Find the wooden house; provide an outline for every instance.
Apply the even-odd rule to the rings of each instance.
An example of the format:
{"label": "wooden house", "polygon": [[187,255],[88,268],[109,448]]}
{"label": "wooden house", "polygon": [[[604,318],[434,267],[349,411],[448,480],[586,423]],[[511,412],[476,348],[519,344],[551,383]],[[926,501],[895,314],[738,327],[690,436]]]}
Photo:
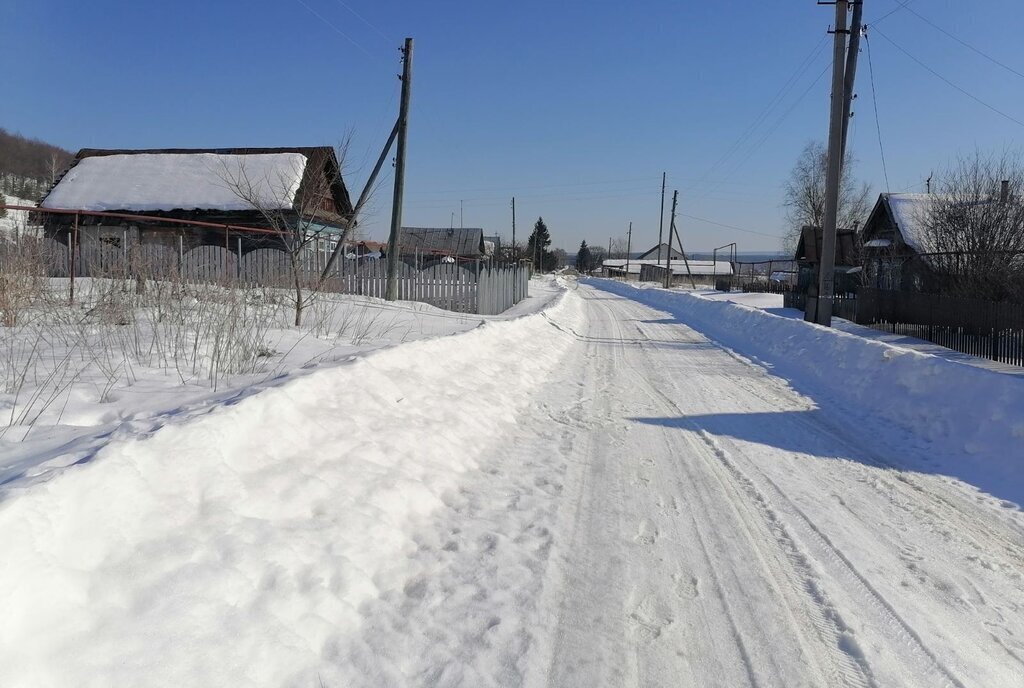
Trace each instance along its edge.
{"label": "wooden house", "polygon": [[[152,244],[186,250],[200,246],[229,246],[232,250],[282,246],[281,232],[303,232],[326,236],[339,234],[348,226],[354,210],[332,147],[113,150],[83,149],[38,205],[44,209],[66,209],[134,216],[130,219],[108,216],[82,214],[78,216],[79,242],[97,241],[116,248],[128,244]],[[67,245],[75,214],[42,213],[47,235]],[[264,233],[226,232],[218,227],[190,225],[187,221],[271,230]],[[180,225],[159,220],[181,220]]]}
{"label": "wooden house", "polygon": [[[834,259],[834,284],[835,293],[854,293],[859,285],[861,269],[858,237],[856,231],[849,229],[839,229],[837,232]],[[798,266],[797,286],[800,291],[815,291],[822,251],[823,231],[820,227],[805,226],[802,229],[794,259]]]}
{"label": "wooden house", "polygon": [[930,206],[939,196],[931,194],[881,193],[863,229],[862,237],[866,284],[875,288],[889,290],[921,291],[930,290],[936,279],[929,262],[920,255],[926,252],[925,219]]}

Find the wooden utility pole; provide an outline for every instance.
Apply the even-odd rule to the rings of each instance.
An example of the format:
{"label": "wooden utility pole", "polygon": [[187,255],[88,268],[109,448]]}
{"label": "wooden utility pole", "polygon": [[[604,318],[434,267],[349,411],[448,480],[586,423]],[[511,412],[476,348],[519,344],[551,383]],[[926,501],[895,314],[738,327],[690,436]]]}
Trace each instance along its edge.
{"label": "wooden utility pole", "polygon": [[663,175],[661,191],[661,200],[659,220],[658,258],[660,262],[663,240],[663,227],[665,198],[666,182],[666,173],[663,171]]}
{"label": "wooden utility pole", "polygon": [[391,301],[397,300],[398,294],[397,276],[399,255],[399,238],[402,221],[402,207],[403,203],[408,115],[411,93],[411,85],[414,39],[406,37],[403,50],[403,67],[400,109],[398,123],[394,191],[391,230],[388,244],[387,267],[386,300]]}
{"label": "wooden utility pole", "polygon": [[360,212],[370,196],[377,177],[398,134],[399,124],[397,119],[395,125],[362,191],[349,219],[348,225],[340,236],[334,249],[326,263],[321,275],[321,282],[327,279],[331,270],[339,255],[343,255],[345,242],[349,232],[357,225]]}
{"label": "wooden utility pole", "polygon": [[671,243],[672,229],[674,228],[678,194],[678,190],[675,190],[673,194],[670,225],[669,236],[668,249],[665,262],[665,270],[666,270],[664,286],[667,289],[671,287],[672,278],[671,263]]}
{"label": "wooden utility pole", "polygon": [[830,117],[830,127],[827,165],[823,233],[819,266],[817,307],[813,318],[816,323],[826,326],[831,326],[834,286],[835,256],[839,189],[841,181],[843,130],[843,117],[845,97],[844,83],[846,48],[848,0],[837,0],[835,18],[833,72]]}
{"label": "wooden utility pole", "polygon": [[513,195],[511,204],[512,210],[512,247],[511,251],[512,255],[512,262],[515,264],[518,260],[516,241],[516,219],[515,198]]}
{"label": "wooden utility pole", "polygon": [[670,243],[671,241],[671,233],[675,234],[676,239],[679,251],[683,259],[692,288],[696,289],[695,281],[687,258],[675,220],[675,214],[673,211],[673,215],[670,230]]}
{"label": "wooden utility pole", "polygon": [[626,281],[630,280],[629,279],[629,272],[631,252],[631,243],[632,223],[630,220],[629,227],[627,237],[627,245],[626,268]]}

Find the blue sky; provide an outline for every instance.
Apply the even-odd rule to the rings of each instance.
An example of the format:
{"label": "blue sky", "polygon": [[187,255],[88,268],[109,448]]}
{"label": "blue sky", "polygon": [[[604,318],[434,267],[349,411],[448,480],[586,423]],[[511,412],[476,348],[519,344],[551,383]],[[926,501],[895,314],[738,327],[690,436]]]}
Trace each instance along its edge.
{"label": "blue sky", "polygon": [[[175,2],[0,0],[0,44],[3,48],[0,126],[66,147],[156,147],[267,146],[335,144],[352,132],[348,184],[357,194],[394,120],[398,102],[398,48],[407,34],[416,40],[405,225],[440,226],[462,222],[508,237],[511,229],[510,197],[516,195],[520,237],[543,215],[556,245],[574,252],[581,239],[602,245],[634,223],[634,245],[644,248],[657,240],[660,172],[681,192],[679,225],[687,248],[701,251],[736,240],[742,250],[775,250],[783,230],[782,184],[804,144],[827,133],[831,8],[806,0],[780,2],[647,0],[633,2],[557,1],[480,2],[385,0],[179,0]],[[891,15],[906,0],[865,0],[865,21],[879,23],[869,36],[890,191],[923,189],[923,179],[961,153],[1018,148],[1024,128],[986,106],[1024,122],[1024,79],[942,33],[920,17],[1023,74],[1019,4],[913,0]],[[854,172],[879,192],[885,189],[865,50],[862,54],[850,144],[859,162]],[[378,195],[365,226],[372,237],[384,237],[390,213],[390,182]],[[891,41],[982,102],[955,90],[895,48]]]}

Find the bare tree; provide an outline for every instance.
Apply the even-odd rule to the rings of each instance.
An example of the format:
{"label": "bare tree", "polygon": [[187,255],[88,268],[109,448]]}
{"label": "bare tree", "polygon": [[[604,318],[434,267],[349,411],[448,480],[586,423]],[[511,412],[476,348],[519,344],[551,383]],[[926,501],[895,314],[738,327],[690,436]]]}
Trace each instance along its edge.
{"label": "bare tree", "polygon": [[[273,233],[279,248],[283,250],[287,257],[295,326],[301,326],[303,312],[316,298],[324,286],[324,278],[309,262],[310,255],[319,241],[327,238],[333,218],[332,180],[319,169],[306,174],[305,167],[315,164],[323,165],[323,161],[308,161],[303,169],[279,169],[272,175],[257,175],[247,168],[243,158],[239,158],[233,164],[223,160],[218,174],[233,193],[257,210]],[[335,150],[339,166],[338,175],[350,146],[351,138],[347,137]],[[335,240],[344,241],[347,235],[344,230]]]}
{"label": "bare tree", "polygon": [[1024,163],[1019,153],[1005,152],[998,155],[988,155],[976,152],[973,156],[961,157],[940,175],[936,192],[920,207],[918,220],[922,229],[921,248],[926,253],[938,254],[925,257],[931,270],[936,273],[943,291],[967,297],[999,300],[1024,298]]}
{"label": "bare tree", "polygon": [[[803,226],[822,227],[824,223],[825,185],[827,166],[827,148],[820,140],[807,143],[796,162],[784,187],[784,206],[786,210],[787,227],[783,240],[783,249],[789,253],[795,252]],[[872,208],[870,187],[866,183],[858,184],[851,171],[856,162],[848,152],[843,167],[843,174],[840,191],[837,227],[841,229],[857,229],[863,225]]]}
{"label": "bare tree", "polygon": [[624,259],[628,257],[628,242],[626,237],[612,239],[610,243],[610,252],[606,251],[608,259]]}

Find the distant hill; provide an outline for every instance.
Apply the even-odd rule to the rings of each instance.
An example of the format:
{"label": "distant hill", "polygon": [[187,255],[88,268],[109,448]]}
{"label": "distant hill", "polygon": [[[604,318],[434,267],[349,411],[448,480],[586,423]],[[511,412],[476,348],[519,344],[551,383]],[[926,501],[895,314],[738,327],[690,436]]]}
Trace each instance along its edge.
{"label": "distant hill", "polygon": [[73,153],[57,146],[35,139],[30,139],[0,127],[0,193],[37,201],[73,159]]}

